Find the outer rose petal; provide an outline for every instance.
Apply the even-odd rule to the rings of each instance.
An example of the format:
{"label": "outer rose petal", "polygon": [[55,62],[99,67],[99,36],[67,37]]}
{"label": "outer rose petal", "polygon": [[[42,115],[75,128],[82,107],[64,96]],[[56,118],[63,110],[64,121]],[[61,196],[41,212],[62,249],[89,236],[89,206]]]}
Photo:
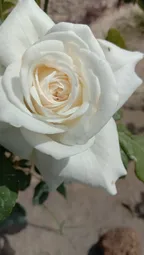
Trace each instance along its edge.
{"label": "outer rose petal", "polygon": [[[135,67],[138,62],[140,59],[140,57],[138,61],[137,59],[137,62],[130,63],[122,67],[122,68],[115,72],[115,76],[117,83],[118,90],[119,96],[119,102],[117,106],[117,111],[123,105],[134,92],[142,83],[142,79],[138,77],[135,71]],[[142,57],[141,58],[142,60]]]}
{"label": "outer rose petal", "polygon": [[22,135],[19,128],[12,127],[12,126],[6,123],[0,122],[0,144],[10,151],[24,159],[30,159],[30,157],[32,153],[33,148],[28,144]]}
{"label": "outer rose petal", "polygon": [[129,63],[131,63],[135,62],[135,64],[141,59],[143,58],[143,54],[139,52],[133,52],[125,50],[115,45],[110,42],[106,41],[107,40],[98,39],[98,41],[105,55],[105,56],[111,67],[114,72],[118,70],[125,65]]}
{"label": "outer rose petal", "polygon": [[119,95],[119,102],[117,106],[117,110],[121,107],[137,88],[137,87],[141,85],[142,81],[137,75],[135,71],[135,68],[137,64],[144,56],[144,54],[143,54],[139,52],[132,52],[125,50],[122,49],[111,43],[104,40],[98,40],[100,45],[102,48],[106,58],[110,65],[114,73],[116,81],[118,91]]}
{"label": "outer rose petal", "polygon": [[[89,184],[93,186],[100,186],[108,190],[112,194],[116,194],[116,190],[115,183],[118,178],[126,174],[126,172],[121,159],[120,152],[117,130],[116,125],[112,118],[105,127],[96,135],[96,139],[94,145],[90,148],[82,153],[81,153],[69,158],[69,160],[65,161],[57,161],[53,158],[46,155],[36,150],[34,159],[37,166],[43,175],[48,184],[51,189],[55,188],[64,180],[71,180]],[[57,167],[61,164],[61,169]],[[64,164],[64,168],[62,170],[62,164]]]}
{"label": "outer rose petal", "polygon": [[33,132],[24,128],[21,128],[21,131],[24,137],[28,143],[30,143],[31,146],[39,151],[40,151],[48,156],[51,156],[58,160],[65,158],[70,157],[74,155],[78,154],[86,150],[93,145],[94,141],[95,141],[95,137],[91,138],[88,142],[83,145],[78,145],[70,146],[56,142],[56,141],[52,139],[56,137],[41,134]]}
{"label": "outer rose petal", "polygon": [[64,177],[61,177],[60,174],[67,165],[69,161],[69,158],[61,159],[57,160],[52,157],[40,152],[40,151],[35,150],[35,151],[33,154],[33,159],[35,164],[40,171],[44,179],[47,183],[50,191],[55,191],[60,184],[64,182]]}
{"label": "outer rose petal", "polygon": [[5,69],[1,64],[0,67],[0,78],[4,73]]}
{"label": "outer rose petal", "polygon": [[20,58],[25,51],[30,45],[34,43],[41,37],[46,34],[46,33],[54,24],[54,23],[38,6],[35,2],[34,0],[21,0],[13,10],[6,20],[4,21],[0,27],[0,62],[4,65],[6,66],[17,59]]}

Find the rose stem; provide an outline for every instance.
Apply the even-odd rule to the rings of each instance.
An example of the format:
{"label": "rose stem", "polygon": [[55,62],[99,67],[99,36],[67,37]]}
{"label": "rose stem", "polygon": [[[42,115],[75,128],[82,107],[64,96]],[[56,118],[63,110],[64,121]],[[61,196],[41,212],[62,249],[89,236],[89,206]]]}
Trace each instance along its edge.
{"label": "rose stem", "polygon": [[48,13],[47,12],[49,2],[49,0],[45,0],[44,7],[44,12]]}

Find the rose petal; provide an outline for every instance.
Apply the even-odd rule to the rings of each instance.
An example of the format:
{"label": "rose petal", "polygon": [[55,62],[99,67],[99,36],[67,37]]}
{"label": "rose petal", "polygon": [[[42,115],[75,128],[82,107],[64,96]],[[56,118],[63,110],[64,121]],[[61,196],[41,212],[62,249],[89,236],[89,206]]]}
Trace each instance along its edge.
{"label": "rose petal", "polygon": [[81,59],[84,64],[85,70],[92,70],[93,74],[97,77],[97,79],[93,79],[93,75],[89,76],[90,81],[93,86],[89,86],[89,89],[91,89],[91,94],[97,84],[93,85],[99,80],[101,92],[99,100],[98,105],[97,111],[91,117],[91,109],[83,116],[77,124],[68,130],[64,135],[62,134],[60,139],[62,143],[71,144],[83,144],[89,139],[98,133],[101,129],[110,119],[114,114],[116,110],[119,99],[119,95],[117,90],[116,81],[113,73],[107,61],[99,58],[98,56],[91,52],[86,50],[81,49]]}
{"label": "rose petal", "polygon": [[28,47],[34,43],[41,37],[46,34],[46,33],[54,24],[54,23],[38,6],[35,2],[34,0],[21,0],[13,10],[8,17],[2,24],[0,27],[0,62],[5,66],[6,66],[12,62],[20,58]]}
{"label": "rose petal", "polygon": [[143,58],[143,54],[139,52],[134,52],[128,51],[119,47],[112,43],[105,40],[99,39],[98,40],[98,41],[105,55],[105,56],[111,67],[114,72],[118,70],[125,65],[129,63],[136,63],[141,59]]}
{"label": "rose petal", "polygon": [[4,66],[0,65],[0,77],[4,74],[5,68]]}
{"label": "rose petal", "polygon": [[[34,118],[26,113],[25,113],[10,102],[6,94],[8,92],[4,90],[4,88],[0,78],[0,122],[4,122],[10,124],[15,127],[24,127],[30,130],[35,131],[39,133],[51,134],[65,132],[66,128],[62,126],[61,127],[57,126],[50,125],[47,123],[45,123]],[[4,81],[11,86],[12,86],[11,81],[12,83],[11,79],[12,77],[7,76],[7,79]],[[14,94],[13,92],[12,97]],[[7,95],[10,96],[10,95],[11,94]],[[5,74],[6,76],[6,71]]]}
{"label": "rose petal", "polygon": [[101,186],[106,189],[112,194],[116,194],[116,190],[115,183],[118,178],[126,174],[126,172],[121,159],[119,144],[118,136],[117,132],[116,125],[112,118],[103,129],[96,135],[96,139],[94,145],[86,151],[80,154],[70,158],[69,162],[65,169],[61,172],[60,177],[64,177],[64,178],[88,184],[94,186]]}
{"label": "rose petal", "polygon": [[[108,190],[112,195],[116,194],[116,190],[115,183],[118,178],[121,176],[127,175],[121,159],[119,144],[118,136],[117,132],[116,125],[112,118],[108,123],[96,136],[95,142],[92,147],[82,153],[81,153],[69,158],[67,162],[57,161],[53,158],[48,157],[47,155],[43,154],[37,150],[35,153],[35,162],[40,171],[44,177],[46,182],[48,183],[50,189],[56,188],[63,180],[70,180],[88,184],[94,186],[99,186],[104,188]],[[61,162],[61,167],[63,162],[64,167],[58,170],[59,162]]]}
{"label": "rose petal", "polygon": [[[59,176],[61,172],[66,166],[68,164],[69,158],[61,159],[54,159],[54,158],[39,151],[35,150],[33,154],[33,160],[36,166],[41,173],[44,179],[47,183],[50,191],[55,191],[60,184],[64,182],[64,178]],[[44,164],[45,161],[45,166]]]}
{"label": "rose petal", "polygon": [[89,48],[87,44],[78,36],[72,31],[63,32],[59,31],[57,32],[53,32],[49,33],[43,37],[43,40],[59,40],[63,42],[66,52],[67,51],[69,50],[69,46],[68,43],[71,42],[75,43],[79,48],[83,49],[87,49]]}
{"label": "rose petal", "polygon": [[[24,128],[21,128],[21,131],[24,137],[29,144],[34,148],[40,151],[45,154],[49,155],[59,160],[60,159],[72,156],[82,152],[83,151],[87,150],[90,146],[91,147],[94,142],[95,138],[96,137],[91,138],[86,144],[82,145],[68,146],[60,143],[56,141],[57,136],[48,136],[36,133],[31,131]],[[54,139],[56,140],[53,140]]]}
{"label": "rose petal", "polygon": [[117,106],[117,111],[123,105],[134,92],[142,83],[142,79],[138,77],[138,76],[135,71],[135,67],[137,63],[135,62],[131,63],[130,63],[122,67],[122,68],[115,72],[115,77],[117,82],[117,86],[119,95],[119,102]]}
{"label": "rose petal", "polygon": [[62,31],[65,32],[72,31],[78,36],[88,45],[90,50],[94,52],[100,57],[105,58],[104,54],[98,42],[94,36],[89,26],[81,24],[76,24],[64,22],[62,22],[53,26],[48,33],[49,34]]}
{"label": "rose petal", "polygon": [[0,144],[3,146],[8,150],[18,156],[22,158],[23,159],[30,159],[32,152],[33,148],[28,144],[22,135],[19,128],[12,127],[11,125],[1,122],[0,123]]}
{"label": "rose petal", "polygon": [[11,64],[7,67],[5,72],[2,78],[2,81],[3,87],[10,102],[14,105],[19,109],[20,109],[24,112],[29,114],[30,115],[31,115],[30,111],[27,109],[24,103],[24,100],[21,86],[21,82],[19,76],[21,64],[22,63],[18,61]]}
{"label": "rose petal", "polygon": [[142,81],[137,75],[135,69],[135,68],[137,64],[144,56],[144,54],[143,54],[139,52],[133,52],[125,50],[122,49],[111,43],[104,40],[98,40],[102,48],[106,58],[109,63],[110,64],[115,76],[116,82],[117,87],[119,95],[119,102],[117,106],[117,110],[121,107],[137,88],[137,87],[141,85]]}

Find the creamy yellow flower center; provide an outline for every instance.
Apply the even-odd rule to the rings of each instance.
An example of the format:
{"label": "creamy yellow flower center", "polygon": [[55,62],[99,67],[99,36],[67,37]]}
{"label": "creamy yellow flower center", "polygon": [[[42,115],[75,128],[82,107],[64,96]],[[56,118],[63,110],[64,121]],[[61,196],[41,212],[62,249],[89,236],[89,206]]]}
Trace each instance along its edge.
{"label": "creamy yellow flower center", "polygon": [[85,99],[88,95],[85,90],[84,82],[80,74],[76,72],[75,67],[73,71],[69,68],[64,66],[57,67],[49,66],[44,64],[40,64],[35,67],[31,73],[30,99],[31,103],[29,105],[26,99],[24,99],[25,104],[29,111],[34,114],[36,118],[40,118],[40,119],[54,124],[59,123],[68,124],[72,124],[79,119],[88,108],[89,104]]}
{"label": "creamy yellow flower center", "polygon": [[48,100],[48,104],[49,102],[50,104],[54,103],[53,100],[59,102],[67,100],[69,96],[71,88],[70,82],[68,77],[67,74],[63,73],[63,72],[58,70],[54,68],[48,67],[43,65],[38,67],[37,67],[34,72],[34,78],[37,84],[38,82],[40,87],[39,90],[43,91],[43,93]]}

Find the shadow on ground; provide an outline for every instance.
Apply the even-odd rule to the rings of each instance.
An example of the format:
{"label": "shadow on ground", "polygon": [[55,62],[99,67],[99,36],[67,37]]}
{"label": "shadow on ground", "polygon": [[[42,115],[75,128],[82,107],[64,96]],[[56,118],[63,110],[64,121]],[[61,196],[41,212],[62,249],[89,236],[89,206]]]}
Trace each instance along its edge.
{"label": "shadow on ground", "polygon": [[103,248],[101,248],[99,243],[95,244],[90,248],[90,249],[88,253],[88,255],[104,255],[104,253],[102,249]]}
{"label": "shadow on ground", "polygon": [[140,202],[135,205],[135,211],[137,215],[137,217],[142,218],[140,219],[144,219],[144,192],[141,192],[141,198]]}
{"label": "shadow on ground", "polygon": [[0,255],[15,255],[16,253],[14,249],[12,248],[10,243],[6,236],[0,236]]}

